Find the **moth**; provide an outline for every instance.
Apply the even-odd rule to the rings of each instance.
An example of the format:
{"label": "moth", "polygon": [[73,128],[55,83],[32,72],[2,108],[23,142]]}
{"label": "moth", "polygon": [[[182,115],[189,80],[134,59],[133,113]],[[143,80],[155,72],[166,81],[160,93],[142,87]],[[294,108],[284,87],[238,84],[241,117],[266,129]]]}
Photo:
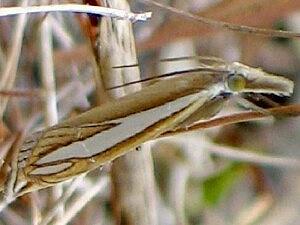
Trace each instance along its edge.
{"label": "moth", "polygon": [[293,91],[293,82],[286,78],[267,73],[258,68],[253,68],[237,62],[227,63],[221,60],[215,60],[213,65],[204,64],[199,68],[182,72],[167,79],[160,80],[148,86],[137,92],[95,108],[73,118],[68,119],[56,125],[34,133],[25,139],[23,144],[15,151],[15,161],[5,162],[1,172],[5,175],[1,185],[4,191],[9,191],[16,196],[39,189],[51,186],[92,170],[117,158],[147,141],[153,139],[166,132],[179,127],[186,126],[198,120],[212,117],[220,111],[224,103],[232,96],[247,93],[264,93],[290,97]]}

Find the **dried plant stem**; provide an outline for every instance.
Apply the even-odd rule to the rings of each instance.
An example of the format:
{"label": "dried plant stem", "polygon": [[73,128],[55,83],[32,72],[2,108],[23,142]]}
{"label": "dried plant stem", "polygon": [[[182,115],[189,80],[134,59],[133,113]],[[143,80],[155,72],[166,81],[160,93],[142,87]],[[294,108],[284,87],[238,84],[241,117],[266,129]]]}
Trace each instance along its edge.
{"label": "dried plant stem", "polygon": [[50,22],[51,28],[53,32],[53,35],[58,38],[57,39],[60,43],[62,45],[63,49],[70,49],[73,47],[74,43],[73,37],[72,37],[64,26],[63,21],[59,21],[58,19],[48,15],[48,19]]}
{"label": "dried plant stem", "polygon": [[0,46],[0,69],[1,73],[4,67],[5,68],[6,57],[4,53],[3,48],[4,47]]}
{"label": "dried plant stem", "polygon": [[249,225],[254,224],[264,215],[271,209],[275,201],[274,197],[269,193],[263,193],[255,198],[254,202],[240,212],[236,219],[236,221],[232,224],[237,225]]}
{"label": "dried plant stem", "polygon": [[47,212],[47,214],[43,216],[43,220],[38,224],[40,225],[47,225],[56,215],[60,205],[64,205],[66,202],[73,194],[76,190],[78,186],[80,186],[86,174],[82,174],[84,175],[81,175],[74,180],[72,182],[64,193],[53,205]]}
{"label": "dried plant stem", "polygon": [[100,192],[106,188],[109,182],[109,178],[107,177],[101,177],[101,178],[97,180],[93,186],[87,190],[84,194],[80,196],[70,203],[71,208],[67,208],[63,217],[55,223],[52,224],[55,225],[63,225],[68,224],[77,213],[93,198]]}
{"label": "dried plant stem", "polygon": [[39,206],[38,192],[34,192],[30,194],[31,204],[31,215],[32,219],[31,217],[32,223],[30,224],[34,225],[38,225],[41,218],[41,212]]}
{"label": "dried plant stem", "polygon": [[143,0],[148,4],[153,5],[155,6],[184,17],[194,20],[211,27],[220,29],[225,29],[243,33],[247,33],[252,34],[268,36],[273,36],[285,38],[296,38],[300,37],[300,33],[287,31],[279,30],[264,29],[260,28],[253,27],[241,25],[238,25],[226,22],[220,21],[218,21],[211,19],[195,15],[196,14],[189,13],[183,10],[178,9],[170,6],[165,5],[153,0]]}
{"label": "dried plant stem", "polygon": [[9,150],[10,150],[6,156],[4,163],[4,164],[1,169],[1,170],[6,171],[8,166],[10,170],[11,171],[2,174],[2,176],[6,177],[6,180],[4,184],[3,195],[3,199],[1,199],[0,206],[0,213],[8,205],[16,199],[16,193],[14,192],[18,192],[18,188],[15,184],[16,180],[17,180],[18,166],[18,162],[17,158],[18,156],[19,150],[23,141],[24,141],[25,132],[24,131],[20,131],[16,136],[16,138],[12,146]]}
{"label": "dried plant stem", "polygon": [[[1,168],[4,162],[4,159],[5,157],[8,153],[14,142],[16,141],[17,135],[11,135],[10,137],[5,140],[5,141],[1,143],[0,154],[0,166],[1,164],[0,168]],[[1,138],[3,138],[2,136]]]}
{"label": "dried plant stem", "polygon": [[[46,17],[43,22],[41,26],[40,41],[41,47],[40,45],[41,53],[41,70],[42,80],[44,92],[44,99],[45,103],[44,108],[46,119],[46,126],[51,126],[57,123],[58,121],[57,101],[56,96],[56,90],[54,70],[53,57],[52,34],[52,32],[49,19]],[[63,192],[62,183],[52,188],[52,196],[53,200],[59,199]],[[64,211],[64,204],[60,204],[57,211],[58,212],[57,219],[62,218]]]}
{"label": "dried plant stem", "polygon": [[40,33],[41,35],[40,47],[41,51],[41,71],[44,94],[45,108],[45,113],[47,126],[55,125],[58,121],[57,109],[56,88],[55,82],[54,71],[53,58],[52,33],[48,19],[46,17],[42,24]]}
{"label": "dried plant stem", "polygon": [[187,165],[180,164],[178,165],[174,165],[172,168],[170,179],[169,192],[170,203],[172,207],[173,207],[177,225],[186,224],[188,224],[187,219],[185,215],[185,200],[186,188],[189,177],[190,176]]}
{"label": "dried plant stem", "polygon": [[[22,45],[23,38],[25,26],[27,21],[26,15],[20,15],[17,19],[13,37],[12,39],[11,48],[9,52],[9,56],[7,58],[6,66],[3,72],[0,83],[0,89],[9,89],[13,88],[17,73],[17,68]],[[0,99],[0,118],[2,118],[5,111],[8,100],[8,99],[9,98],[5,97]],[[28,4],[28,0],[23,0],[22,3],[22,7],[26,6]]]}
{"label": "dried plant stem", "polygon": [[208,147],[208,149],[212,154],[220,156],[235,161],[245,162],[263,165],[266,166],[272,166],[277,167],[288,168],[299,169],[300,167],[300,160],[290,158],[260,155],[256,153],[247,151],[240,151],[242,150],[237,148],[231,147],[229,147],[214,145]]}
{"label": "dried plant stem", "polygon": [[[157,224],[156,206],[152,157],[149,144],[142,144],[140,152],[134,151],[116,160],[112,166],[113,203],[113,207],[116,223],[124,223],[127,221],[129,225],[139,224],[140,225],[145,225],[149,224],[153,225]],[[137,63],[135,44],[131,23],[127,21],[118,21],[107,18],[103,18],[101,22],[100,39],[99,59],[101,75],[106,87],[121,85],[140,79],[139,68],[135,67],[122,71],[114,69],[113,66],[133,64]],[[119,89],[115,89],[110,92],[111,98],[119,98],[125,95],[136,91],[141,88],[141,84],[136,84],[129,87],[124,87]],[[126,10],[130,10],[127,0],[103,0],[105,6]]]}
{"label": "dried plant stem", "polygon": [[39,6],[17,7],[4,7],[0,8],[0,17],[3,16],[16,15],[20,14],[37,13],[60,12],[67,12],[86,13],[100,15],[108,17],[116,18],[121,19],[127,19],[133,21],[144,21],[151,18],[151,12],[141,13],[136,14],[134,13],[128,12],[121,10],[103,7],[87,5],[77,4],[60,4],[58,5],[45,5]]}
{"label": "dried plant stem", "polygon": [[[8,222],[4,224],[14,225],[18,225],[22,224],[23,225],[26,220],[25,218],[18,214],[18,212],[14,209],[6,208],[1,214],[1,221],[5,221]],[[3,224],[2,222],[1,225]],[[34,225],[33,223],[32,225]]]}
{"label": "dried plant stem", "polygon": [[9,204],[15,200],[16,199],[4,200],[1,199],[0,206],[0,212],[2,212],[2,210],[6,209],[6,208]]}
{"label": "dried plant stem", "polygon": [[31,90],[20,90],[16,89],[14,90],[0,90],[0,96],[3,97],[3,96],[7,97],[11,97],[28,98],[36,98],[40,97],[41,94],[39,90],[29,89]]}

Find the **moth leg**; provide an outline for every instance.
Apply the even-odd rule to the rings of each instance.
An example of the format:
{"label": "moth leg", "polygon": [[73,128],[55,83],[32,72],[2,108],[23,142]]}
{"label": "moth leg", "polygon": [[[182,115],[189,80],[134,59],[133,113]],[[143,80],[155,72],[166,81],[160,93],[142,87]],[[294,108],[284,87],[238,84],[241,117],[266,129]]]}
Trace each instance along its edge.
{"label": "moth leg", "polygon": [[196,111],[192,114],[186,119],[175,127],[175,130],[181,128],[186,128],[193,124],[194,123],[200,120],[207,119],[209,119],[218,113],[222,108],[224,104],[228,99],[230,97],[226,96],[218,96],[206,103]]}
{"label": "moth leg", "polygon": [[266,115],[271,115],[271,114],[268,110],[256,105],[250,101],[239,96],[234,96],[234,101],[239,105],[240,105],[245,108],[248,109],[255,111],[260,112]]}

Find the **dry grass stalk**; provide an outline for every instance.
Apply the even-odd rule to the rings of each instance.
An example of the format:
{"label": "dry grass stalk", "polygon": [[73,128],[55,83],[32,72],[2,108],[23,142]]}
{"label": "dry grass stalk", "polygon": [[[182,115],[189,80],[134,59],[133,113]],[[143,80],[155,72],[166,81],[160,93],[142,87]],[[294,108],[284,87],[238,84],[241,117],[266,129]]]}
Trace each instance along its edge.
{"label": "dry grass stalk", "polygon": [[[259,28],[257,26],[266,27],[270,27],[276,19],[280,19],[290,13],[294,11],[300,6],[299,2],[291,0],[286,1],[276,0],[267,0],[263,1],[249,0],[245,1],[239,0],[223,0],[203,11],[201,11],[191,14],[184,10],[182,10],[162,4],[156,1],[149,0],[143,1],[147,4],[152,5],[175,15],[172,17],[155,30],[150,37],[137,44],[139,50],[144,50],[161,47],[170,42],[181,38],[196,37],[204,37],[221,30],[233,30],[237,32],[246,33],[253,35],[275,36],[289,38],[295,38],[299,37],[299,33],[287,31],[278,31],[269,29]],[[249,26],[239,25],[240,24],[249,24]],[[180,30],[176,29],[181,26]]]}
{"label": "dry grass stalk", "polygon": [[[40,64],[41,66],[42,86],[44,93],[43,97],[44,99],[44,107],[45,123],[46,127],[48,127],[58,123],[58,114],[56,93],[56,89],[54,69],[53,58],[53,47],[52,30],[50,24],[49,18],[47,16],[43,21],[41,25],[40,32],[40,38],[41,60]],[[55,201],[55,200],[60,198],[63,193],[63,188],[61,184],[52,189],[52,191],[50,195],[51,201]],[[58,208],[57,214],[55,218],[57,220],[63,217],[64,211],[64,205],[62,204],[57,206]]]}
{"label": "dry grass stalk", "polygon": [[20,7],[2,7],[0,10],[0,16],[6,16],[22,14],[37,13],[61,12],[67,12],[88,13],[93,14],[110,17],[120,19],[127,19],[133,21],[144,21],[152,17],[150,12],[146,13],[135,14],[130,12],[128,12],[121,10],[103,7],[78,4],[64,4],[56,5],[51,5],[34,6]]}
{"label": "dry grass stalk", "polygon": [[[112,174],[113,206],[115,218],[117,224],[127,222],[131,224],[157,224],[155,193],[154,184],[153,165],[149,144],[143,144],[139,152],[133,152],[115,161],[112,167]],[[122,85],[132,81],[141,79],[138,67],[130,68],[127,70],[116,70],[112,68],[118,65],[135,64],[137,61],[134,38],[131,23],[124,21],[118,21],[107,18],[103,18],[100,25],[100,35],[99,39],[100,47],[97,51],[99,60],[100,72],[105,87],[109,87],[118,85]],[[108,95],[114,99],[119,98],[127,94],[140,90],[142,85],[136,84],[129,87],[125,87],[113,90]],[[103,1],[104,6],[121,9],[127,11],[131,10],[126,0]]]}
{"label": "dry grass stalk", "polygon": [[[8,90],[13,88],[14,84],[17,74],[17,70],[22,44],[25,26],[27,22],[27,18],[26,15],[20,15],[17,20],[16,23],[14,35],[12,43],[11,49],[7,58],[6,66],[3,72],[0,83],[0,89],[4,89]],[[0,101],[0,118],[2,118],[7,106],[8,98],[4,97],[5,98],[2,97]],[[23,0],[21,5],[24,7],[28,4],[28,0]]]}

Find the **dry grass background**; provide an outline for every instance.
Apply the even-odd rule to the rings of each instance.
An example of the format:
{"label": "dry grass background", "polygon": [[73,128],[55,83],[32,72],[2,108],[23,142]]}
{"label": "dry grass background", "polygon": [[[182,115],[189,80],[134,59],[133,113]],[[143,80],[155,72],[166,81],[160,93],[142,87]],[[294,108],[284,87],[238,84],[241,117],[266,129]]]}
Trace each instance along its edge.
{"label": "dry grass background", "polygon": [[[144,78],[152,75],[194,67],[199,63],[196,58],[177,62],[161,62],[157,59],[196,55],[213,55],[232,61],[240,61],[249,65],[259,67],[276,74],[282,74],[295,81],[295,93],[291,99],[273,97],[261,98],[246,97],[262,107],[273,105],[291,105],[286,107],[274,109],[278,117],[260,119],[265,115],[255,112],[231,116],[240,109],[233,104],[226,105],[221,119],[200,122],[195,132],[168,136],[151,142],[151,152],[149,145],[143,146],[141,151],[135,151],[124,158],[108,164],[102,168],[59,186],[24,195],[2,209],[0,216],[0,224],[22,225],[27,224],[176,224],[234,224],[238,225],[251,224],[297,224],[299,220],[300,198],[299,156],[299,134],[300,130],[299,115],[299,80],[300,41],[295,34],[290,36],[295,38],[279,38],[232,31],[216,26],[205,24],[145,2],[131,0],[130,4],[132,11],[153,11],[152,20],[134,25],[135,41],[128,30],[120,35],[105,33],[99,23],[107,20],[75,13],[56,13],[0,17],[0,116],[0,153],[3,158],[20,132],[30,132],[56,123],[64,118],[72,116],[116,97],[140,89],[140,85],[110,92],[105,90],[111,86],[137,79],[138,75]],[[285,29],[300,33],[300,2],[293,0],[225,0],[221,1],[207,0],[171,1],[163,0],[162,3],[209,18],[237,24],[272,29]],[[126,7],[126,1],[110,0],[105,1],[91,0],[80,1],[54,0],[17,1],[1,0],[1,7],[65,3],[113,4]],[[126,72],[109,69],[117,63],[130,64],[135,63],[135,43],[141,75],[137,68],[122,69]],[[124,39],[125,45],[129,43],[129,51],[117,45],[113,48],[115,37]],[[128,22],[115,21],[118,26],[129,26]],[[249,121],[255,118],[261,118],[251,122],[235,123],[239,121]],[[123,50],[125,55],[117,58]]]}

